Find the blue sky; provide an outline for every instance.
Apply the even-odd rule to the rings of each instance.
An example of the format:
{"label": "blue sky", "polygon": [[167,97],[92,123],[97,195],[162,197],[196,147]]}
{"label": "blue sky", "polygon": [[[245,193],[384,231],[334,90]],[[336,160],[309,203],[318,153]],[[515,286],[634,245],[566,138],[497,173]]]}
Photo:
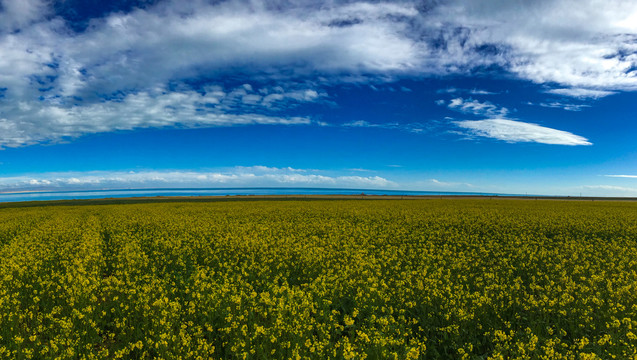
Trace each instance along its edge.
{"label": "blue sky", "polygon": [[559,195],[637,196],[637,1],[539,1],[527,2],[467,0],[366,2],[352,1],[98,1],[0,0],[0,192],[54,190],[178,187],[241,187],[245,186],[328,187],[517,193]]}

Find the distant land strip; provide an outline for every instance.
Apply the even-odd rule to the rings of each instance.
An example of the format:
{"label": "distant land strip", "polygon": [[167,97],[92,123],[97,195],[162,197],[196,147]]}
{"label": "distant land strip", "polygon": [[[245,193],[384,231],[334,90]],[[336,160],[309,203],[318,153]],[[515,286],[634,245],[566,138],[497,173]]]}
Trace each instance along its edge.
{"label": "distant land strip", "polygon": [[286,200],[290,201],[335,200],[422,200],[445,199],[451,200],[455,199],[514,200],[521,200],[534,201],[538,200],[583,201],[637,201],[637,197],[605,197],[575,196],[531,196],[509,195],[410,195],[370,195],[363,193],[359,194],[337,194],[333,195],[325,194],[297,194],[249,195],[217,195],[195,196],[160,196],[138,197],[114,197],[91,199],[38,200],[11,202],[0,202],[0,208],[12,208],[46,206],[106,205],[123,204],[134,204],[180,202],[208,202],[233,201],[273,200],[277,201]]}

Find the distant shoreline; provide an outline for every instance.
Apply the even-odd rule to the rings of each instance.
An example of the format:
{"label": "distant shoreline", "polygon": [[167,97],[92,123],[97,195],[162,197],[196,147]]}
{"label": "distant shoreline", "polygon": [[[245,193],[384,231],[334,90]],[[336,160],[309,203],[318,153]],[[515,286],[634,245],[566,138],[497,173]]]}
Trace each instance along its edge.
{"label": "distant shoreline", "polygon": [[321,188],[299,187],[236,187],[232,188],[146,188],[71,190],[43,190],[35,191],[17,190],[0,193],[0,203],[5,202],[64,200],[118,198],[161,197],[175,197],[238,196],[261,196],[265,195],[272,196],[299,196],[322,195],[326,196],[349,195],[357,195],[364,194],[368,195],[401,196],[429,195],[433,196],[448,195],[485,195],[489,196],[510,195],[522,195],[520,194],[507,194],[472,192],[452,192],[376,189],[352,188]]}
{"label": "distant shoreline", "polygon": [[585,197],[563,196],[534,196],[504,195],[374,195],[360,194],[354,195],[332,194],[289,194],[277,195],[228,195],[184,196],[156,196],[114,197],[83,199],[37,200],[33,200],[9,202],[0,202],[0,208],[52,206],[97,205],[132,204],[178,202],[207,202],[230,201],[273,200],[301,201],[306,200],[424,200],[445,199],[449,200],[460,199],[507,200],[520,200],[535,201],[539,200],[566,201],[637,201],[637,197]]}

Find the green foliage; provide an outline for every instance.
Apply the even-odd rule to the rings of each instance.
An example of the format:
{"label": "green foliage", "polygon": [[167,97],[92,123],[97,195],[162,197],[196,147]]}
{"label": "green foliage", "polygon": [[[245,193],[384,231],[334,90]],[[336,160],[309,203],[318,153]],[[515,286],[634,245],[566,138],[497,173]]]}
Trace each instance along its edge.
{"label": "green foliage", "polygon": [[368,201],[257,201],[37,207],[0,209],[0,358],[25,359],[132,358],[209,359],[637,359],[637,203],[596,201],[452,200]]}

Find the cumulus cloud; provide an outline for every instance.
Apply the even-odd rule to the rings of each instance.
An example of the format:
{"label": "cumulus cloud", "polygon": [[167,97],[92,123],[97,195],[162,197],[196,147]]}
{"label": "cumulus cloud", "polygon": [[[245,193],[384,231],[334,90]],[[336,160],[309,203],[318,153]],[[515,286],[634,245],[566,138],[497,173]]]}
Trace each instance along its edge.
{"label": "cumulus cloud", "polygon": [[[163,84],[172,79],[199,75],[203,73],[246,72],[278,75],[283,68],[298,75],[316,71],[381,71],[404,70],[414,67],[418,46],[404,34],[405,23],[390,20],[399,17],[412,17],[418,14],[411,4],[353,4],[309,12],[292,6],[278,12],[243,4],[237,1],[208,6],[195,0],[190,6],[174,2],[144,10],[137,9],[129,13],[113,13],[102,19],[94,19],[86,32],[70,35],[59,18],[27,28],[16,34],[6,34],[2,37],[8,42],[2,48],[13,48],[17,54],[11,65],[16,65],[18,55],[33,59],[35,67],[15,76],[55,76],[50,85],[62,95],[85,97],[94,92],[113,92]],[[336,26],[347,19],[358,19],[349,26]]]}
{"label": "cumulus cloud", "polygon": [[43,18],[51,12],[46,1],[38,0],[4,0],[0,2],[0,31],[11,32],[33,23],[34,22]]}
{"label": "cumulus cloud", "polygon": [[635,68],[637,45],[637,3],[617,0],[600,3],[594,0],[576,1],[535,1],[522,4],[505,1],[473,1],[455,0],[437,8],[437,13],[449,20],[455,26],[447,26],[447,34],[464,25],[469,30],[454,37],[455,43],[465,38],[465,47],[484,52],[493,59],[492,63],[498,63],[520,77],[539,83],[556,83],[569,88],[608,90],[637,90],[637,72]]}
{"label": "cumulus cloud", "polygon": [[472,135],[496,139],[512,143],[521,142],[534,142],[546,144],[563,145],[593,145],[585,138],[565,131],[553,129],[535,124],[505,119],[488,119],[484,120],[475,120],[455,121],[456,125],[466,130]]}
{"label": "cumulus cloud", "polygon": [[47,173],[30,176],[26,175],[22,176],[0,177],[0,192],[58,190],[76,190],[138,188],[197,187],[201,188],[210,187],[258,187],[271,186],[290,187],[301,186],[339,188],[395,188],[397,184],[387,179],[377,176],[347,176],[323,174],[319,171],[313,171],[289,168],[277,168],[261,166],[253,167],[239,167],[218,171],[117,171],[113,172],[103,171],[81,172]]}
{"label": "cumulus cloud", "polygon": [[[238,124],[287,124],[308,123],[308,118],[287,118],[274,112],[290,109],[299,103],[320,101],[327,95],[322,90],[304,85],[307,76],[315,74],[341,74],[354,79],[357,73],[393,73],[415,68],[419,45],[405,35],[406,22],[394,20],[412,18],[419,13],[411,3],[357,3],[313,8],[310,2],[274,9],[266,3],[233,1],[216,4],[168,1],[143,9],[111,13],[102,18],[92,19],[84,31],[76,32],[60,17],[52,13],[49,2],[30,0],[3,0],[0,17],[0,148],[55,141],[88,133],[158,126],[228,126]],[[262,81],[281,80],[278,86],[254,89],[249,85],[227,90],[208,85],[206,90],[187,85],[189,80],[206,83],[222,74]]]}
{"label": "cumulus cloud", "polygon": [[[41,70],[27,75],[53,73],[60,78],[55,83],[67,95],[99,89],[119,90],[195,74],[200,71],[219,71],[236,70],[280,74],[282,66],[289,73],[298,75],[309,72],[358,74],[380,72],[403,72],[426,74],[464,73],[481,66],[499,65],[523,78],[542,83],[559,83],[571,88],[606,90],[636,88],[635,58],[637,29],[637,4],[618,0],[604,2],[603,6],[592,0],[578,2],[576,12],[571,1],[540,1],[521,4],[507,2],[453,0],[424,6],[417,2],[329,2],[319,4],[307,1],[284,2],[232,1],[217,3],[166,1],[156,6],[124,13],[117,12],[100,19],[93,19],[85,32],[71,33],[58,17],[29,26],[46,11],[46,1],[4,0],[5,18],[17,19],[21,32],[5,33],[3,38],[15,40],[14,48],[25,57],[23,44],[40,57]],[[46,69],[46,63],[55,64],[54,69]]]}

